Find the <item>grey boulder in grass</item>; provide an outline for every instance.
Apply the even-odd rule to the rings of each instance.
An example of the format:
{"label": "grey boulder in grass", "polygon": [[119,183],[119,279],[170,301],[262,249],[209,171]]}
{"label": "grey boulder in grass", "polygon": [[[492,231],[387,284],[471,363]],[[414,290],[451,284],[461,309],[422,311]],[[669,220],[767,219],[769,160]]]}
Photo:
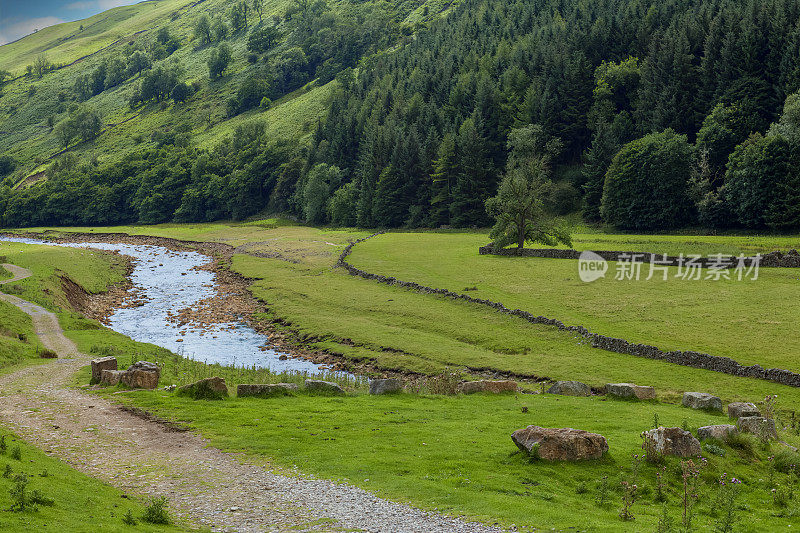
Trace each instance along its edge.
{"label": "grey boulder in grass", "polygon": [[160,369],[156,364],[145,361],[140,361],[133,364],[120,375],[120,382],[128,387],[133,388],[156,389],[160,376]]}
{"label": "grey boulder in grass", "polygon": [[719,440],[723,440],[730,434],[738,433],[738,429],[735,425],[727,424],[723,424],[719,425],[713,425],[698,427],[697,434],[699,440],[704,440],[712,438]]}
{"label": "grey boulder in grass", "polygon": [[549,388],[547,392],[553,394],[572,396],[588,396],[591,394],[591,390],[589,386],[579,381],[557,381],[554,385]]}
{"label": "grey boulder in grass", "polygon": [[344,395],[345,391],[337,383],[320,380],[307,379],[305,382],[305,386],[306,390],[322,394],[339,395]]}
{"label": "grey boulder in grass", "polygon": [[118,384],[124,371],[114,370],[108,370],[104,369],[101,373],[100,384],[102,386],[113,386]]}
{"label": "grey boulder in grass", "polygon": [[553,461],[577,461],[601,458],[608,450],[607,440],[602,435],[572,428],[545,428],[532,425],[516,431],[512,435],[512,439],[519,449],[542,459]]}
{"label": "grey boulder in grass", "polygon": [[116,371],[118,368],[117,358],[113,357],[103,357],[91,361],[91,384],[101,383],[103,370],[109,370]]}
{"label": "grey boulder in grass", "polygon": [[743,417],[760,416],[760,412],[758,408],[755,404],[748,402],[733,402],[728,404],[727,409],[729,418],[736,419]]}
{"label": "grey boulder in grass", "polygon": [[642,386],[629,383],[611,383],[606,385],[605,389],[607,395],[620,398],[628,399],[651,400],[656,399],[655,389],[650,386]]}
{"label": "grey boulder in grass", "polygon": [[278,383],[274,384],[241,384],[237,386],[237,397],[246,397],[267,398],[290,395],[299,388],[296,384],[288,383]]}
{"label": "grey boulder in grass", "polygon": [[748,433],[766,437],[770,439],[778,439],[778,436],[774,419],[770,419],[759,416],[748,416],[746,417],[740,417],[737,422],[739,430],[744,433]]}
{"label": "grey boulder in grass", "polygon": [[682,405],[689,408],[716,411],[722,411],[722,402],[720,398],[707,393],[699,392],[685,392],[682,399]]}
{"label": "grey boulder in grass", "polygon": [[370,381],[369,394],[374,395],[380,395],[402,391],[402,380],[395,378],[385,378],[383,379],[375,379]]}
{"label": "grey boulder in grass", "polygon": [[180,396],[186,396],[198,400],[202,399],[213,400],[222,399],[228,397],[228,390],[224,378],[218,377],[211,377],[197,381],[197,382],[180,387],[176,390],[176,394]]}
{"label": "grey boulder in grass", "polygon": [[660,427],[644,432],[645,438],[651,441],[654,451],[661,455],[668,455],[682,457],[693,457],[701,455],[701,448],[700,443],[690,432],[678,427]]}

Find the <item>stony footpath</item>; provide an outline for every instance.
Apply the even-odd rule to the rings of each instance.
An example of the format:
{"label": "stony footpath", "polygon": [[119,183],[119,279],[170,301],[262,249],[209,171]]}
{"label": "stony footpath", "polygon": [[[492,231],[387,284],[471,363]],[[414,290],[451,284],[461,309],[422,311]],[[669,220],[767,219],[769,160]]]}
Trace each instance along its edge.
{"label": "stony footpath", "polygon": [[[385,500],[354,486],[276,472],[266,461],[260,463],[238,454],[225,453],[212,447],[200,436],[122,409],[119,405],[71,386],[76,371],[89,364],[91,357],[80,353],[72,342],[64,336],[56,317],[42,308],[13,296],[0,294],[3,298],[32,316],[36,330],[45,345],[57,353],[60,358],[48,363],[26,368],[0,377],[0,424],[12,430],[32,444],[83,472],[136,495],[166,496],[173,512],[188,523],[216,531],[254,532],[259,531],[357,531],[384,532],[493,532],[499,529],[417,509]],[[16,276],[7,282],[22,279],[31,274],[12,265],[3,265]]]}

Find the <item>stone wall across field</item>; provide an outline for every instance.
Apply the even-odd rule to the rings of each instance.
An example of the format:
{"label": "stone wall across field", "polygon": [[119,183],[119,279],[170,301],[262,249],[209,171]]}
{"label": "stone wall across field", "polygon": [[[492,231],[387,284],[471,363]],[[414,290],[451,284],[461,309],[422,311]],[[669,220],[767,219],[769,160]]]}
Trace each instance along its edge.
{"label": "stone wall across field", "polygon": [[[433,294],[490,307],[499,312],[521,318],[531,323],[554,326],[561,330],[572,332],[589,340],[593,347],[613,352],[652,359],[661,360],[676,364],[738,376],[762,379],[789,386],[800,387],[800,374],[782,369],[765,369],[758,365],[744,366],[730,358],[691,351],[663,351],[654,346],[629,342],[625,340],[594,333],[582,326],[569,326],[558,320],[538,315],[519,309],[509,309],[501,303],[469,296],[444,289],[437,289],[387,276],[370,273],[357,268],[347,262],[347,258],[355,245],[383,233],[379,232],[365,238],[354,241],[347,245],[338,259],[337,266],[346,269],[349,274],[389,285],[394,285],[427,294]],[[573,250],[542,250],[549,252],[572,252],[577,257],[580,253]]]}
{"label": "stone wall across field", "polygon": [[[581,252],[573,249],[539,249],[495,248],[492,243],[479,248],[479,255],[490,255],[566,259],[579,259]],[[689,256],[680,257],[640,252],[620,251],[593,251],[593,253],[608,261],[635,261],[645,263],[653,262],[665,266],[678,266],[687,264]],[[791,250],[786,253],[775,251],[760,256],[759,267],[800,268],[800,253],[796,250]],[[712,257],[701,257],[693,259],[693,263],[705,268],[711,265],[722,267],[736,268],[740,258],[727,256],[721,261]],[[750,266],[754,262],[755,257],[744,257],[743,262],[745,266]]]}

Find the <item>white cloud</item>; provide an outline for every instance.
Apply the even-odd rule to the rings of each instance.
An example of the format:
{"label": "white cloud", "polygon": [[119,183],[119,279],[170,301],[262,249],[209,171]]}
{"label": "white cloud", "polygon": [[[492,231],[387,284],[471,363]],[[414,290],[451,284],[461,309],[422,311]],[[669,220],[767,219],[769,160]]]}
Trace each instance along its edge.
{"label": "white cloud", "polygon": [[97,1],[77,1],[66,5],[65,4],[64,8],[70,10],[84,10],[91,9],[97,6]]}
{"label": "white cloud", "polygon": [[57,17],[50,16],[45,17],[41,17],[25,19],[8,25],[4,25],[0,33],[0,45],[8,43],[34,32],[34,30],[40,30],[46,27],[65,22]]}
{"label": "white cloud", "polygon": [[80,0],[66,5],[65,8],[71,10],[89,10],[96,9],[101,11],[121,6],[135,3],[140,0]]}
{"label": "white cloud", "polygon": [[98,0],[98,4],[100,8],[104,10],[109,9],[120,6],[133,4],[142,0]]}

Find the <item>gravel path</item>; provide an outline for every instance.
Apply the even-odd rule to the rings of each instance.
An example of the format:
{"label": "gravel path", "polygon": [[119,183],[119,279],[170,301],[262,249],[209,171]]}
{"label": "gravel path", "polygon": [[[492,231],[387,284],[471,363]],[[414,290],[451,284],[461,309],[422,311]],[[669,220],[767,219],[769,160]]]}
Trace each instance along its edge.
{"label": "gravel path", "polygon": [[[322,480],[281,475],[272,471],[267,462],[256,464],[240,455],[220,452],[194,433],[174,431],[162,424],[135,416],[107,400],[71,387],[74,374],[92,358],[78,352],[74,344],[64,336],[55,316],[42,308],[13,296],[0,293],[0,297],[32,316],[36,330],[45,345],[59,354],[60,359],[0,377],[0,422],[33,444],[67,462],[77,469],[134,494],[167,496],[172,510],[188,523],[218,531],[254,532],[259,531],[303,531],[438,532],[490,532],[498,529],[452,518],[384,500],[353,486]],[[9,283],[29,276],[30,272],[11,265],[4,265],[15,277],[0,283]]]}

